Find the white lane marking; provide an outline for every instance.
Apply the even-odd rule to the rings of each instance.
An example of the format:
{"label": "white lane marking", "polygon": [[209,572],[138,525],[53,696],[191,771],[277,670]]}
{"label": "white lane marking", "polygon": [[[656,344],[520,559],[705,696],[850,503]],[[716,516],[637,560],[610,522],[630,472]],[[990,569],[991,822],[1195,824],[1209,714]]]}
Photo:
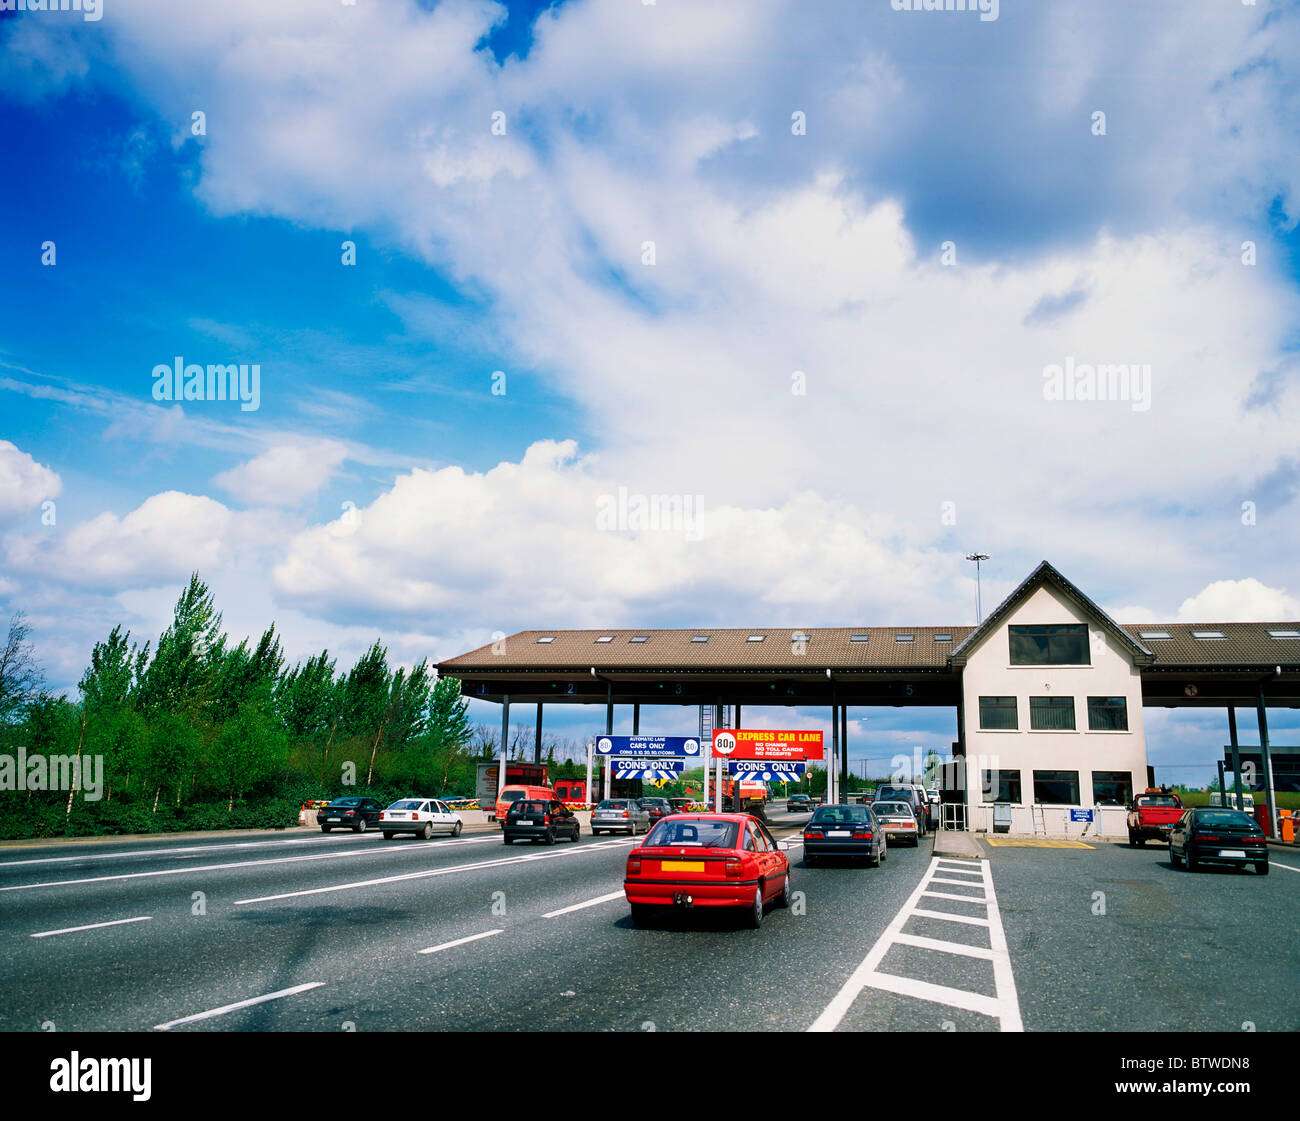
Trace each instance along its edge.
{"label": "white lane marking", "polygon": [[[1002,927],[989,866],[985,861],[981,868],[985,899],[956,897],[986,906],[988,917],[981,919],[924,910],[918,906],[924,896],[943,895],[926,889],[940,870],[940,858],[932,858],[927,871],[911,895],[850,977],[808,1030],[820,1032],[835,1031],[862,990],[869,987],[996,1017],[1003,1032],[1020,1032],[1023,1028],[1007,944]],[[929,917],[988,927],[990,945],[984,953],[973,955],[969,948],[926,938],[925,948],[969,956],[987,956],[993,967],[996,996],[990,996],[879,971],[879,967],[889,950],[897,944],[916,945],[919,936],[904,934],[903,927],[913,917]]]}
{"label": "white lane marking", "polygon": [[974,869],[941,867],[939,871],[946,875],[956,875],[980,878],[983,874],[979,871]]}
{"label": "white lane marking", "polygon": [[964,865],[976,868],[982,868],[985,862],[976,860],[968,860],[961,858],[939,857],[938,860],[944,864],[953,864]]}
{"label": "white lane marking", "polygon": [[1295,872],[1300,872],[1300,869],[1274,861],[1270,861],[1270,864],[1275,867],[1283,868]]}
{"label": "white lane marking", "polygon": [[930,918],[954,922],[967,925],[988,926],[990,921],[986,918],[982,918],[917,908],[912,911],[912,916]]}
{"label": "white lane marking", "polygon": [[116,920],[30,934],[31,938],[42,938],[51,936],[140,922],[145,921],[150,921],[151,915],[126,919]]}
{"label": "white lane marking", "polygon": [[896,943],[988,960],[993,960],[994,952],[989,948],[981,947],[904,933],[895,934]]}
{"label": "white lane marking", "polygon": [[200,872],[246,868],[278,864],[337,859],[360,855],[425,853],[463,844],[483,843],[472,839],[472,841],[453,841],[432,848],[418,845],[394,847],[382,847],[363,850],[349,850],[290,857],[278,857],[259,860],[250,860],[200,866],[187,866],[171,869],[165,869],[26,884],[0,886],[0,892],[5,892],[162,876],[185,875]]}
{"label": "white lane marking", "polygon": [[961,880],[936,877],[935,876],[930,882],[950,885],[969,886],[976,887],[982,886],[982,881]]}
{"label": "white lane marking", "polygon": [[154,1026],[153,1030],[166,1031],[174,1027],[217,1017],[227,1013],[296,994],[323,986],[325,982],[311,982],[199,1013]]}
{"label": "white lane marking", "polygon": [[625,891],[620,890],[577,904],[546,913],[541,917],[551,918],[594,906],[618,899],[626,899]]}
{"label": "white lane marking", "polygon": [[951,900],[974,903],[982,905],[986,903],[986,899],[981,896],[963,895],[938,891],[927,891],[922,894],[926,897]]}
{"label": "white lane marking", "polygon": [[626,840],[599,842],[553,852],[544,852],[526,856],[519,856],[385,877],[297,891],[235,901],[236,906],[255,904],[387,884],[487,868],[499,867],[538,860],[560,858],[587,853],[611,847],[624,847],[636,843],[631,839]]}
{"label": "white lane marking", "polygon": [[431,954],[483,939],[502,933],[504,929],[494,929],[466,937],[417,951],[420,954]]}
{"label": "white lane marking", "polygon": [[323,836],[313,837],[269,840],[261,842],[235,842],[219,844],[184,846],[160,849],[151,849],[106,853],[84,853],[80,855],[5,861],[0,862],[0,868],[64,862],[75,862],[190,853],[231,849],[254,848],[270,848],[283,845],[338,843]]}

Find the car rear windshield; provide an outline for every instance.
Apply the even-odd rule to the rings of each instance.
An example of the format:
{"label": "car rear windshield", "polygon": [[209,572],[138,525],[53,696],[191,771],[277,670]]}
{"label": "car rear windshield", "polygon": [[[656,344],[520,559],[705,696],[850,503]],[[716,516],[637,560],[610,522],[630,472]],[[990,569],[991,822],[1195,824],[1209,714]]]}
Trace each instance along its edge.
{"label": "car rear windshield", "polygon": [[629,808],[629,802],[626,800],[604,800],[598,805],[597,809],[618,809],[620,810]]}
{"label": "car rear windshield", "polygon": [[822,823],[836,823],[840,824],[863,823],[871,821],[870,812],[865,806],[838,805],[818,807],[810,821],[815,824]]}
{"label": "car rear windshield", "polygon": [[1210,825],[1219,826],[1230,825],[1255,827],[1256,823],[1247,815],[1237,810],[1225,809],[1199,810],[1195,819],[1197,825]]}
{"label": "car rear windshield", "polygon": [[504,801],[512,803],[526,797],[526,792],[519,789],[511,789],[507,788],[502,791],[501,797]]}
{"label": "car rear windshield", "polygon": [[877,815],[890,816],[911,816],[913,811],[910,804],[898,802],[876,802],[872,808]]}
{"label": "car rear windshield", "polygon": [[349,798],[342,798],[334,800],[330,805],[341,806],[354,806],[361,805],[361,798],[351,797]]}
{"label": "car rear windshield", "polygon": [[704,819],[664,820],[654,827],[643,844],[648,847],[664,847],[681,846],[731,849],[736,847],[737,827],[735,822]]}
{"label": "car rear windshield", "polygon": [[543,814],[547,812],[549,806],[546,802],[530,800],[519,800],[511,807],[511,812],[521,815],[528,814]]}
{"label": "car rear windshield", "polygon": [[389,808],[393,810],[416,810],[423,804],[422,800],[409,800],[401,800],[392,804]]}
{"label": "car rear windshield", "polygon": [[894,801],[900,800],[909,802],[909,805],[916,796],[916,792],[906,788],[888,787],[879,789],[876,794],[877,800],[884,799]]}
{"label": "car rear windshield", "polygon": [[1139,807],[1164,807],[1177,808],[1179,805],[1179,800],[1175,796],[1162,795],[1160,796],[1141,796],[1136,800]]}

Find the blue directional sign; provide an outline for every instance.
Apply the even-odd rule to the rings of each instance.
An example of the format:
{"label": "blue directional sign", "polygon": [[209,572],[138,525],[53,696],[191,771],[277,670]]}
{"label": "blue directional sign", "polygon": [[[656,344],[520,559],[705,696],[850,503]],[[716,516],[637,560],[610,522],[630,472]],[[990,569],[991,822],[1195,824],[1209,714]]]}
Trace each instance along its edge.
{"label": "blue directional sign", "polygon": [[629,756],[644,756],[690,758],[699,758],[701,754],[701,743],[697,737],[638,735],[626,736],[606,735],[597,737],[596,748],[598,754],[618,757]]}
{"label": "blue directional sign", "polygon": [[1094,819],[1094,811],[1090,809],[1071,809],[1069,812],[1071,822],[1091,823]]}
{"label": "blue directional sign", "polygon": [[728,759],[728,772],[741,781],[785,782],[798,780],[806,771],[806,763],[802,761],[761,760],[761,761]]}

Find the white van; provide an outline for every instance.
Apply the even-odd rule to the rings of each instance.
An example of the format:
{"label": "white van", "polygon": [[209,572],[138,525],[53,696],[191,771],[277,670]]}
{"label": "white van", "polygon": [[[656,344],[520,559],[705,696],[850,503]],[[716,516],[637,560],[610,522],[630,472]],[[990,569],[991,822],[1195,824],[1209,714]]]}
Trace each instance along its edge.
{"label": "white van", "polygon": [[[1243,791],[1242,796],[1243,806],[1238,806],[1235,789],[1226,792],[1227,804],[1233,808],[1242,809],[1247,813],[1253,813],[1254,806],[1252,793]],[[1210,793],[1210,806],[1224,806],[1224,796],[1221,792],[1215,791]]]}

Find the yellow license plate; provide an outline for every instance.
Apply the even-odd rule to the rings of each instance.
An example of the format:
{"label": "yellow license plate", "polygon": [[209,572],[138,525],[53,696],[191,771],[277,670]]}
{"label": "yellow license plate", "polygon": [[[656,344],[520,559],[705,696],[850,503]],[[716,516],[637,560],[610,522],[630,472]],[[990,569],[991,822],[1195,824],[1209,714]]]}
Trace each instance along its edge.
{"label": "yellow license plate", "polygon": [[685,871],[702,872],[705,868],[705,863],[698,861],[665,861],[661,863],[661,870],[666,871]]}

